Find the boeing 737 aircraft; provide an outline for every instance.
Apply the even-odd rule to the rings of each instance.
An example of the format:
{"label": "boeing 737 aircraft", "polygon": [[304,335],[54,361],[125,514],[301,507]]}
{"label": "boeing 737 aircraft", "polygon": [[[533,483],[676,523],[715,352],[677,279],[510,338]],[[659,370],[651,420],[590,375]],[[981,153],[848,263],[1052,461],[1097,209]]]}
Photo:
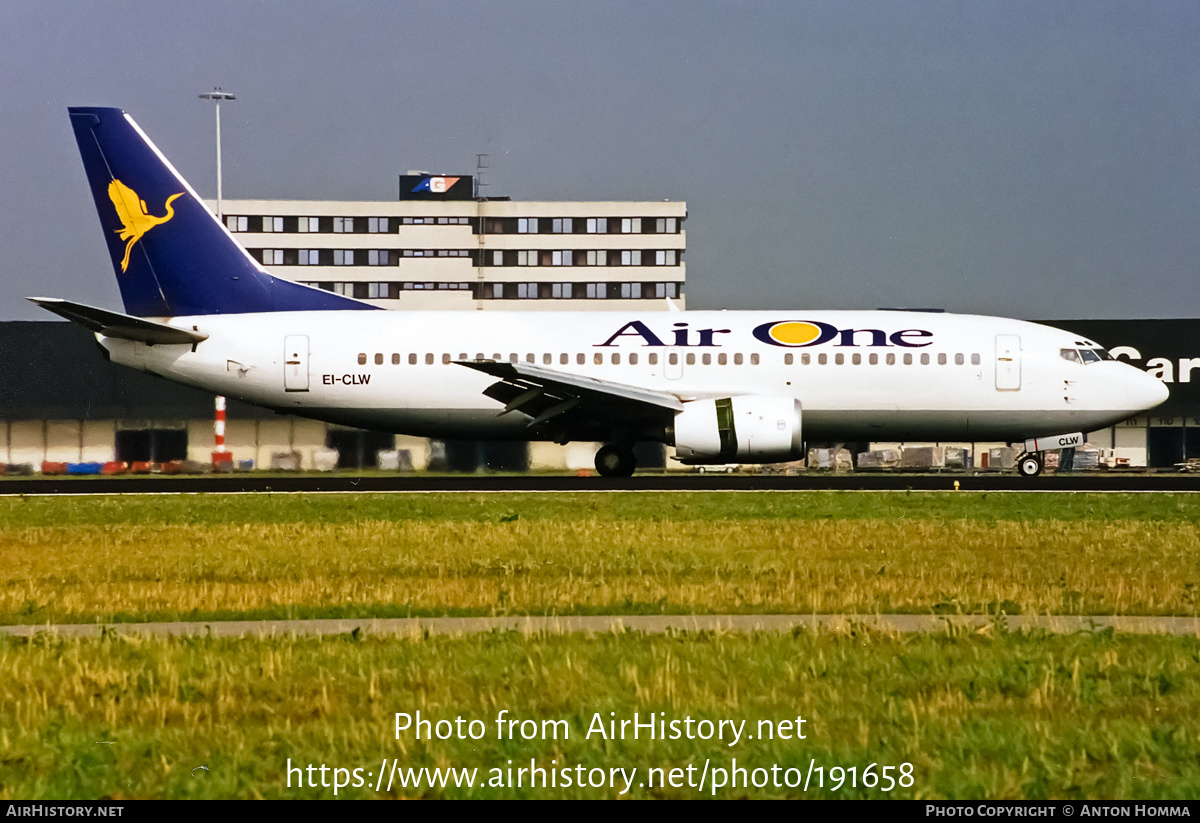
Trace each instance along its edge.
{"label": "boeing 737 aircraft", "polygon": [[438,438],[602,441],[595,467],[605,476],[628,476],[635,468],[633,445],[640,440],[669,444],[683,463],[770,463],[802,458],[804,442],[996,440],[1026,444],[1019,468],[1026,476],[1041,472],[1043,451],[1078,444],[1087,433],[1151,409],[1166,399],[1168,390],[1159,380],[1113,358],[1097,343],[1057,329],[1017,320],[977,316],[886,311],[646,312],[391,312],[357,300],[273,277],[245,251],[129,116],[114,108],[70,108],[70,117],[120,288],[125,314],[48,297],[30,300],[89,329],[113,362],[279,411],[357,427]]}

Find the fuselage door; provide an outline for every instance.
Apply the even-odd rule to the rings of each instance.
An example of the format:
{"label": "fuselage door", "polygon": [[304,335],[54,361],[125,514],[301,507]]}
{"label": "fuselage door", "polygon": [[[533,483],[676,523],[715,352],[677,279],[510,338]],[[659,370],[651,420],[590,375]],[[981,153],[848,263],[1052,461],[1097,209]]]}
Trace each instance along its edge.
{"label": "fuselage door", "polygon": [[1021,350],[1020,337],[1016,335],[1001,334],[996,336],[996,367],[995,386],[997,390],[1006,391],[1015,391],[1021,389]]}
{"label": "fuselage door", "polygon": [[683,361],[684,355],[677,350],[673,348],[663,354],[664,360],[663,373],[666,378],[672,380],[677,380],[681,378],[683,374]]}
{"label": "fuselage door", "polygon": [[284,375],[285,391],[292,392],[309,391],[309,370],[308,366],[309,350],[309,339],[307,335],[287,335],[285,339],[285,371]]}

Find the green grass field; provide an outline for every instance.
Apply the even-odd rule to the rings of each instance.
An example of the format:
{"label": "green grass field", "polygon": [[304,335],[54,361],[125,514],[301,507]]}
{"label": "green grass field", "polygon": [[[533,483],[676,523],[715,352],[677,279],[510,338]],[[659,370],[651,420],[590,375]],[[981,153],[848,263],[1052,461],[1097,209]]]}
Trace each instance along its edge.
{"label": "green grass field", "polygon": [[1188,495],[829,493],[710,493],[318,495],[0,498],[0,623],[282,618],[657,613],[968,613],[1197,615],[1200,594],[1200,500]]}
{"label": "green grass field", "polygon": [[[637,769],[626,797],[1173,798],[1200,796],[1200,641],[1194,638],[1112,636],[811,634],[657,636],[624,635],[523,637],[515,634],[414,640],[340,639],[149,640],[110,638],[102,641],[0,640],[0,748],[4,752],[0,797],[334,797],[333,787],[288,784],[287,766],[323,765],[375,774],[387,758],[407,768],[477,769],[471,786],[376,786],[375,777],[339,789],[338,797],[616,797],[627,783],[597,787],[487,786],[487,781],[535,760],[544,768]],[[594,719],[629,718],[636,712],[676,719],[747,721],[743,734],[759,731],[758,720],[789,721],[806,739],[662,740],[585,737]],[[430,720],[480,720],[481,739],[417,741],[411,731],[395,734],[395,712],[417,713]],[[557,739],[498,738],[495,719],[502,709],[513,719],[562,720]],[[780,785],[711,786],[717,769],[731,771],[735,760],[765,782],[776,765]],[[645,785],[652,769],[683,769],[693,766],[692,785]],[[871,763],[876,777],[891,766],[892,790],[860,783]],[[823,785],[791,786],[814,765],[823,769]],[[835,790],[833,767],[856,769],[854,780],[844,771]],[[710,781],[697,784],[706,760]]]}
{"label": "green grass field", "polygon": [[[982,632],[615,635],[188,639],[0,639],[0,798],[191,797],[333,797],[333,786],[300,786],[297,765],[347,769],[338,797],[610,797],[625,786],[610,768],[635,776],[625,797],[711,797],[713,778],[726,771],[717,797],[1200,798],[1200,638],[1006,633],[1001,620]],[[283,617],[378,617],[416,615],[708,612],[954,612],[1195,615],[1200,575],[1200,498],[1189,495],[830,493],[409,494],[0,498],[0,623]],[[717,722],[806,720],[806,740],[585,739],[592,718],[628,719],[635,713]],[[419,711],[429,720],[480,720],[481,739],[420,741],[394,733],[394,713]],[[406,769],[476,769],[473,786],[375,785],[390,763]],[[533,758],[539,767],[608,775],[602,787],[508,785]],[[501,710],[511,718],[563,722],[567,739],[497,740],[494,721]],[[751,785],[729,786],[735,759]],[[786,785],[803,773],[811,787]],[[705,788],[693,785],[707,762]]]}

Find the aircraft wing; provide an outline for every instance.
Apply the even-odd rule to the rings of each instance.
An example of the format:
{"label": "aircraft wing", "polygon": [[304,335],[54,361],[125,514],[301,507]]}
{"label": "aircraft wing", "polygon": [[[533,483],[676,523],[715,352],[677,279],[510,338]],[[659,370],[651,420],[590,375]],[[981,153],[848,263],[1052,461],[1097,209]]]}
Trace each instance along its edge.
{"label": "aircraft wing", "polygon": [[534,428],[570,412],[592,418],[612,420],[622,419],[634,422],[669,421],[683,406],[683,402],[673,394],[562,372],[528,363],[511,363],[488,360],[457,361],[457,363],[499,378],[497,382],[484,391],[484,395],[506,404],[501,414],[517,411],[532,417],[529,427]]}

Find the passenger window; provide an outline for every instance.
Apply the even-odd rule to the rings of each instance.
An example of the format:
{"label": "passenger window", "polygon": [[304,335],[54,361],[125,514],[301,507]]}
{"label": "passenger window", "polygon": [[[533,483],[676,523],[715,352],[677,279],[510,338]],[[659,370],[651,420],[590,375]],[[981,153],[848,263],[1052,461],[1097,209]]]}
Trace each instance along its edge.
{"label": "passenger window", "polygon": [[549,353],[545,353],[543,356],[543,365],[552,365],[552,355]]}
{"label": "passenger window", "polygon": [[760,359],[759,354],[753,352],[750,356],[750,365],[758,365]]}
{"label": "passenger window", "polygon": [[801,365],[810,365],[811,358],[809,353],[801,353]]}
{"label": "passenger window", "polygon": [[920,361],[921,365],[930,365],[930,357],[928,353],[922,353],[920,357]]}
{"label": "passenger window", "polygon": [[673,352],[669,354],[669,365],[678,365],[679,361],[677,353]]}
{"label": "passenger window", "polygon": [[476,360],[481,361],[482,361],[486,359],[484,353],[477,353],[476,356]]}
{"label": "passenger window", "polygon": [[397,353],[393,353],[391,359],[392,365],[399,365],[401,361],[401,356]]}
{"label": "passenger window", "polygon": [[836,353],[835,356],[835,365],[844,365],[845,361],[845,357],[843,353]]}
{"label": "passenger window", "polygon": [[828,355],[825,353],[820,353],[818,356],[818,365],[826,365],[828,362]]}
{"label": "passenger window", "polygon": [[432,365],[434,362],[434,353],[426,353],[425,357],[425,361],[426,365]]}
{"label": "passenger window", "polygon": [[518,354],[514,353],[510,353],[509,358],[509,362],[513,364],[518,364],[519,358]]}
{"label": "passenger window", "polygon": [[971,356],[971,365],[980,365],[981,360],[979,353],[973,353]]}
{"label": "passenger window", "polygon": [[382,365],[384,362],[384,357],[382,353],[376,353],[374,357],[374,361],[375,365]]}
{"label": "passenger window", "polygon": [[631,353],[629,356],[629,365],[637,365],[638,359],[638,353]]}
{"label": "passenger window", "polygon": [[611,361],[613,365],[619,365],[621,361],[621,355],[618,353],[613,353],[611,357]]}
{"label": "passenger window", "polygon": [[417,355],[414,353],[410,353],[408,359],[409,365],[416,365],[418,361]]}
{"label": "passenger window", "polygon": [[852,354],[852,365],[861,365],[861,354],[857,353]]}
{"label": "passenger window", "polygon": [[711,365],[711,354],[707,353],[702,354],[702,365]]}
{"label": "passenger window", "polygon": [[531,364],[536,362],[536,358],[535,354],[531,353],[527,353],[526,357],[526,361]]}
{"label": "passenger window", "polygon": [[742,365],[743,361],[743,355],[740,353],[734,353],[734,365]]}
{"label": "passenger window", "polygon": [[367,355],[364,353],[359,353],[357,359],[358,365],[365,365],[367,361]]}
{"label": "passenger window", "polygon": [[869,365],[877,365],[879,359],[877,353],[871,353],[869,356]]}
{"label": "passenger window", "polygon": [[464,352],[465,353],[460,353],[458,359],[460,361],[465,361],[469,359],[468,354]]}
{"label": "passenger window", "polygon": [[946,353],[938,353],[937,360],[939,365],[946,365],[948,361]]}
{"label": "passenger window", "polygon": [[594,365],[603,365],[603,353],[596,353],[594,356]]}
{"label": "passenger window", "polygon": [[887,366],[895,365],[896,361],[896,357],[894,353],[887,353],[885,360]]}
{"label": "passenger window", "polygon": [[727,365],[727,355],[724,353],[719,353],[718,356],[718,365],[723,365],[721,366]]}
{"label": "passenger window", "polygon": [[442,358],[442,364],[449,364],[452,359],[450,353],[443,353]]}
{"label": "passenger window", "polygon": [[566,353],[560,353],[560,365],[567,365],[569,362],[569,355]]}
{"label": "passenger window", "polygon": [[911,353],[905,353],[903,357],[903,365],[913,365],[913,357]]}
{"label": "passenger window", "polygon": [[955,353],[955,365],[960,365],[958,366],[964,365],[965,360],[964,355],[960,353]]}
{"label": "passenger window", "polygon": [[586,355],[582,353],[578,353],[576,357],[576,361],[578,365],[585,365],[586,361]]}
{"label": "passenger window", "polygon": [[686,361],[687,365],[694,365],[696,361],[694,353],[688,353],[686,356]]}
{"label": "passenger window", "polygon": [[784,356],[784,365],[793,365],[794,358],[792,353],[786,353]]}
{"label": "passenger window", "polygon": [[648,357],[650,365],[657,365],[658,361],[658,353],[650,353]]}

